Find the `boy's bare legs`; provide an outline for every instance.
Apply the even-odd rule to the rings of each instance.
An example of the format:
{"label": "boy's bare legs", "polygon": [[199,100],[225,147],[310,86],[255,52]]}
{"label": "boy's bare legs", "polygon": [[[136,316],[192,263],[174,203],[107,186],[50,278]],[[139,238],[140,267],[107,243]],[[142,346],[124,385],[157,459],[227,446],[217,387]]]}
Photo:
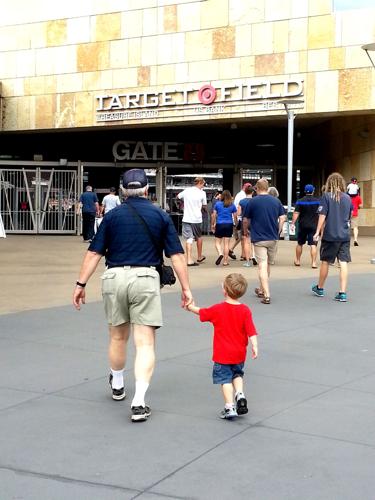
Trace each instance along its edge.
{"label": "boy's bare legs", "polygon": [[338,291],[346,293],[348,277],[348,264],[347,262],[339,261],[340,263],[339,277],[340,285],[340,290]]}
{"label": "boy's bare legs", "polygon": [[236,406],[236,410],[238,415],[243,415],[247,413],[248,413],[247,401],[244,394],[243,389],[243,377],[239,376],[235,378],[234,377],[233,382],[232,381],[235,393]]}
{"label": "boy's bare legs", "polygon": [[235,393],[236,394],[238,393],[242,393],[243,395],[243,378],[239,376],[233,379],[233,385]]}
{"label": "boy's bare legs", "polygon": [[324,288],[324,285],[328,275],[329,269],[329,263],[326,261],[321,261],[319,277],[318,286],[320,288]]}
{"label": "boy's bare legs", "polygon": [[234,401],[233,384],[231,383],[226,383],[221,385],[222,389],[223,397],[224,397],[225,405],[234,405]]}

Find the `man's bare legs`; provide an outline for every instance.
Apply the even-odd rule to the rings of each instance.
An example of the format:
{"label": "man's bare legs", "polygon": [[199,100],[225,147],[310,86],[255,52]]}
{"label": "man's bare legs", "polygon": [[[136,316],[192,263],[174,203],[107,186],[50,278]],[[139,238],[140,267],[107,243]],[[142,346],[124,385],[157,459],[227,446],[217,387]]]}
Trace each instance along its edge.
{"label": "man's bare legs", "polygon": [[317,245],[310,245],[311,264],[312,269],[313,268],[317,268],[317,261],[316,263],[317,255]]}
{"label": "man's bare legs", "polygon": [[296,249],[296,255],[294,263],[296,266],[300,266],[300,263],[303,250],[303,246],[297,244]]}
{"label": "man's bare legs", "polygon": [[270,297],[269,281],[270,271],[270,266],[268,262],[268,259],[264,260],[259,260],[258,263],[258,273],[260,284],[261,291],[262,291],[265,297]]}
{"label": "man's bare legs", "polygon": [[348,278],[348,264],[347,262],[339,261],[340,263],[339,277],[340,287],[340,292],[346,293]]}
{"label": "man's bare legs", "polygon": [[155,327],[150,326],[134,324],[133,329],[134,341],[136,350],[136,354],[134,366],[135,382],[136,385],[134,398],[131,404],[132,407],[145,407],[145,395],[150,383],[155,364]]}
{"label": "man's bare legs", "polygon": [[203,242],[203,238],[201,237],[196,240],[197,252],[197,260],[200,261],[202,260],[203,254],[202,256]]}
{"label": "man's bare legs", "polygon": [[126,363],[127,345],[130,333],[130,327],[128,323],[117,326],[109,326],[109,336],[110,336],[108,353],[110,365],[111,368],[116,371],[124,369]]}
{"label": "man's bare legs", "polygon": [[326,261],[321,261],[319,277],[318,286],[320,288],[324,288],[324,285],[328,275],[329,269],[329,263]]}

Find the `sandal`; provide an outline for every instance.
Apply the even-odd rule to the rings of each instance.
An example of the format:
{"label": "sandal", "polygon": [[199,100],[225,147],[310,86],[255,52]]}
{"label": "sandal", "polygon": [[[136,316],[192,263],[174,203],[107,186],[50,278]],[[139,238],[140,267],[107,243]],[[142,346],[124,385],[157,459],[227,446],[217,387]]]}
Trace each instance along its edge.
{"label": "sandal", "polygon": [[236,256],[233,251],[234,250],[230,250],[228,254],[231,259],[236,260]]}
{"label": "sandal", "polygon": [[264,295],[263,291],[259,288],[255,288],[255,290],[254,291],[258,298],[263,298],[264,296]]}
{"label": "sandal", "polygon": [[215,265],[219,266],[224,256],[223,255],[219,255],[219,256],[215,262]]}
{"label": "sandal", "polygon": [[270,297],[265,297],[265,295],[261,301],[261,303],[266,304],[270,304],[271,302]]}

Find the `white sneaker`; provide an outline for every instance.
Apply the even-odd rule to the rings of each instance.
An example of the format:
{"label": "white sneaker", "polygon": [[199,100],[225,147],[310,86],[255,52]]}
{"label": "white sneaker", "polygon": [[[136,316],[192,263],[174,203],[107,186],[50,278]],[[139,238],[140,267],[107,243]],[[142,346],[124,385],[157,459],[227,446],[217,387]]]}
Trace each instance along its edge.
{"label": "white sneaker", "polygon": [[231,409],[225,408],[223,409],[220,414],[220,418],[224,419],[228,419],[230,420],[238,416],[237,413],[236,409],[234,407],[230,408]]}

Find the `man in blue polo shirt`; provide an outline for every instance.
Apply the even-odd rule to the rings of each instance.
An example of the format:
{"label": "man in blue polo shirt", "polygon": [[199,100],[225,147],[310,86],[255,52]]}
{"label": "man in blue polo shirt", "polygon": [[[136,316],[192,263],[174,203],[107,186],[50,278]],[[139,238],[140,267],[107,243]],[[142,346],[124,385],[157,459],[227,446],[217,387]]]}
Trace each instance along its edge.
{"label": "man in blue polo shirt", "polygon": [[111,368],[109,380],[114,401],[125,399],[124,378],[124,370],[126,359],[126,346],[132,328],[136,350],[134,371],[136,383],[135,394],[131,404],[132,422],[145,421],[152,412],[145,402],[145,395],[151,379],[155,363],[155,329],[163,325],[161,306],[159,273],[155,268],[162,262],[162,250],[170,260],[180,282],[182,291],[182,307],[187,306],[192,300],[183,248],[173,223],[168,214],[147,200],[148,188],[147,176],[142,169],[132,169],[124,173],[123,185],[126,202],[110,211],[104,218],[85,256],[73,296],[73,304],[78,310],[85,301],[85,286],[97,267],[101,257],[105,256],[107,268],[102,277],[102,291],[105,311],[109,327],[110,340],[109,347],[109,357]]}
{"label": "man in blue polo shirt", "polygon": [[285,211],[279,199],[269,194],[268,191],[269,186],[267,179],[262,178],[257,181],[256,186],[257,196],[251,199],[244,210],[243,217],[243,233],[245,237],[248,235],[248,229],[250,224],[251,240],[254,246],[255,257],[258,263],[258,271],[260,287],[255,289],[256,295],[260,298],[263,304],[271,304],[269,284],[270,264],[274,263],[277,251],[277,246],[279,238],[285,219]]}
{"label": "man in blue polo shirt", "polygon": [[82,234],[84,242],[91,242],[94,235],[95,216],[99,216],[100,211],[99,208],[99,204],[97,196],[92,190],[92,186],[87,185],[85,192],[81,194],[79,202],[80,202],[80,208],[82,212]]}

